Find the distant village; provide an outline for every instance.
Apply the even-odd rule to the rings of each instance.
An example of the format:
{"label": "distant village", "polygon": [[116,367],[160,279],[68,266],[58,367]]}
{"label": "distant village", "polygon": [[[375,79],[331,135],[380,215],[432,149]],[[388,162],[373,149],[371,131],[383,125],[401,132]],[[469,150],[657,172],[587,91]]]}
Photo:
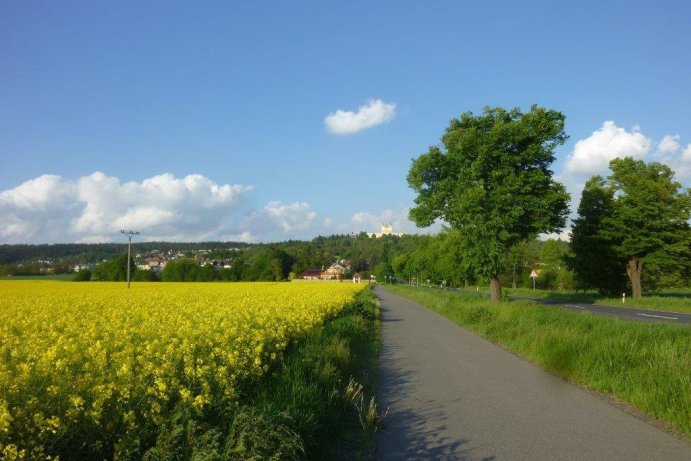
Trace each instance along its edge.
{"label": "distant village", "polygon": [[[343,280],[345,276],[351,272],[351,261],[343,259],[332,264],[328,268],[315,269],[307,269],[300,274],[300,278],[306,280]],[[401,237],[405,233],[394,232],[391,224],[381,225],[381,232],[376,232],[367,233],[368,237],[373,238],[380,238],[389,235]],[[352,274],[352,282],[361,282],[361,275],[358,271]]]}
{"label": "distant village", "polygon": [[[351,272],[351,261],[343,259],[332,264],[327,269],[307,269],[300,274],[300,278],[304,280],[343,280],[347,274]],[[361,282],[361,274],[357,272],[352,274],[352,282]]]}
{"label": "distant village", "polygon": [[[192,250],[185,252],[173,250],[165,251],[154,250],[144,253],[135,253],[134,260],[137,270],[150,271],[160,274],[166,266],[169,261],[184,259],[193,260],[201,267],[209,265],[217,269],[227,269],[231,268],[231,259],[213,259],[206,256],[211,250],[200,249],[202,250]],[[69,267],[72,272],[77,272],[84,269],[93,270],[95,266],[94,262],[89,264],[76,264]],[[229,250],[239,252],[241,248],[229,248]],[[51,264],[51,261],[46,260],[41,263]],[[45,273],[51,273],[49,265]]]}
{"label": "distant village", "polygon": [[[153,249],[145,252],[141,251],[134,254],[133,259],[138,271],[150,271],[159,276],[169,262],[179,260],[185,260],[194,261],[199,267],[210,266],[217,270],[232,269],[233,258],[218,259],[219,250],[205,249],[192,249],[184,251],[174,249],[166,250]],[[293,275],[296,278],[312,281],[319,280],[323,281],[353,279],[354,282],[358,282],[362,279],[360,272],[353,272],[351,260],[339,259],[327,267],[305,269],[302,273]],[[108,261],[105,259],[99,262],[79,263],[71,263],[66,260],[46,258],[42,258],[27,262],[19,263],[14,266],[20,269],[24,266],[36,266],[34,273],[49,274],[72,272],[77,272],[85,270],[93,271],[96,265]],[[366,235],[370,238],[380,238],[384,236],[404,236],[401,232],[394,232],[392,224],[381,225],[380,232],[367,232]],[[222,248],[228,256],[242,252],[243,248]],[[354,239],[356,234],[351,234]]]}

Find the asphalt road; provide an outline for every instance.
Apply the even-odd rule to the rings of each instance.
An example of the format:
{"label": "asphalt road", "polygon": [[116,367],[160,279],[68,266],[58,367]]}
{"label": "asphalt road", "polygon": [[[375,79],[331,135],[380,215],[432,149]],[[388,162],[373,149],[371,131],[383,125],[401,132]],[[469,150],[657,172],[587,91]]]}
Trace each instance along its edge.
{"label": "asphalt road", "polygon": [[560,307],[576,311],[587,311],[595,314],[608,316],[626,320],[631,320],[649,322],[659,322],[681,324],[691,324],[691,314],[663,311],[658,311],[635,308],[627,308],[612,306],[573,302],[566,303],[547,300],[531,299],[526,298],[514,297],[514,299],[525,299],[545,305]]}
{"label": "asphalt road", "polygon": [[[618,318],[624,320],[630,320],[646,322],[658,322],[691,325],[691,314],[674,312],[649,310],[644,309],[602,305],[588,303],[572,302],[563,302],[546,299],[539,299],[527,297],[516,296],[512,296],[512,299],[530,301],[549,306],[564,308],[574,311],[586,311],[595,314]],[[486,293],[473,291],[459,290],[455,291],[461,292],[476,293],[480,295],[489,295]]]}
{"label": "asphalt road", "polygon": [[417,304],[378,287],[374,290],[382,303],[382,347],[378,388],[379,409],[390,408],[378,437],[376,459],[384,460],[691,460],[691,445],[623,411],[600,397],[587,392],[492,344]]}

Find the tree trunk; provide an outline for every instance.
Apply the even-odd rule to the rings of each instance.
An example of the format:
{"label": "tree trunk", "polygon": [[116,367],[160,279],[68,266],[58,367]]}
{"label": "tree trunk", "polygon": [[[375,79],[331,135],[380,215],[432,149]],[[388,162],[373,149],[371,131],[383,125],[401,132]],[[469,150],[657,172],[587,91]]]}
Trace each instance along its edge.
{"label": "tree trunk", "polygon": [[512,288],[515,289],[517,288],[516,279],[516,262],[514,262],[513,267],[513,273]]}
{"label": "tree trunk", "polygon": [[490,277],[490,299],[492,303],[499,303],[501,300],[501,288],[499,280],[497,276]]}
{"label": "tree trunk", "polygon": [[631,283],[632,289],[632,294],[633,298],[642,298],[641,279],[641,275],[643,267],[643,261],[637,258],[633,257],[629,259],[627,269],[627,273]]}

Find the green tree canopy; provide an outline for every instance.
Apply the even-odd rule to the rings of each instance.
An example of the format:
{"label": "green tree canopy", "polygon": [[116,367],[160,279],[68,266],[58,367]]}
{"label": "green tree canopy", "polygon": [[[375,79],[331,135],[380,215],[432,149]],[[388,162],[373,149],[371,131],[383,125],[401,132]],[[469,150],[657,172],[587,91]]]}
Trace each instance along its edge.
{"label": "green tree canopy", "polygon": [[[127,280],[127,273],[128,259],[127,254],[121,254],[116,258],[102,263],[94,267],[93,276],[96,280],[105,281],[122,281]],[[130,258],[131,273],[132,277],[136,272],[136,266],[132,258]]]}
{"label": "green tree canopy", "polygon": [[460,230],[463,237],[464,258],[479,276],[490,279],[492,301],[498,302],[501,296],[498,276],[506,263],[505,254],[516,244],[546,232],[557,232],[563,228],[568,211],[568,194],[563,185],[553,180],[550,166],[554,160],[554,149],[565,142],[564,116],[559,112],[533,106],[529,112],[523,114],[518,108],[508,111],[501,108],[485,108],[482,115],[475,115],[471,112],[463,113],[459,119],[453,119],[442,138],[443,147],[431,147],[428,152],[413,160],[407,179],[410,186],[418,195],[409,217],[419,226],[429,226],[437,219],[442,219],[453,228]]}
{"label": "green tree canopy", "polygon": [[[609,243],[611,252],[626,262],[626,272],[630,280],[633,297],[642,296],[641,276],[646,265],[684,272],[691,260],[691,237],[689,223],[691,216],[691,194],[689,189],[682,189],[681,184],[674,180],[674,172],[668,167],[657,162],[648,163],[628,157],[610,161],[611,175],[605,180],[594,178],[589,181],[604,191],[609,212],[602,216],[596,231],[597,240]],[[593,225],[595,217],[581,214],[582,225]],[[588,198],[584,191],[582,202]]]}
{"label": "green tree canopy", "polygon": [[603,235],[603,230],[606,218],[614,215],[614,190],[606,186],[606,181],[600,176],[594,176],[585,184],[578,209],[578,217],[575,219],[571,234],[571,247],[573,254],[569,259],[569,264],[574,271],[578,286],[585,289],[596,289],[602,294],[620,294],[624,288],[626,283],[625,260],[615,252],[612,244],[609,238]]}

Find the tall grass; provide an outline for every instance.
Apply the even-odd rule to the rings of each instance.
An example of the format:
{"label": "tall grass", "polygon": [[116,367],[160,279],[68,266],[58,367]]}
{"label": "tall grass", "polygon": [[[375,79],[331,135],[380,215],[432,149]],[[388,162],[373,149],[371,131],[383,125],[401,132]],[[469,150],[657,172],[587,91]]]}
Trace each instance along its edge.
{"label": "tall grass", "polygon": [[239,400],[216,408],[201,415],[180,413],[168,422],[169,427],[162,431],[154,448],[147,451],[144,457],[146,461],[201,460],[254,460],[267,459],[280,460],[311,459],[348,460],[371,459],[374,449],[375,433],[379,425],[379,417],[374,400],[365,398],[374,395],[378,352],[380,347],[379,307],[371,290],[362,290],[352,304],[326,325],[311,332],[306,339],[290,347],[269,375],[246,386]]}
{"label": "tall grass", "polygon": [[469,329],[503,346],[575,383],[612,396],[667,424],[670,429],[691,439],[691,327],[685,326],[631,322],[546,307],[524,302],[516,302],[493,305],[483,298],[470,294],[461,295],[432,290],[386,286],[390,291],[409,298]]}
{"label": "tall grass", "polygon": [[510,289],[504,288],[508,296],[515,296],[561,302],[580,302],[626,308],[634,308],[673,312],[682,312],[691,313],[691,293],[686,289],[666,290],[637,299],[627,296],[624,304],[621,297],[602,297],[598,293],[591,291],[586,292],[569,290],[556,291],[552,290],[534,290],[527,288]]}

